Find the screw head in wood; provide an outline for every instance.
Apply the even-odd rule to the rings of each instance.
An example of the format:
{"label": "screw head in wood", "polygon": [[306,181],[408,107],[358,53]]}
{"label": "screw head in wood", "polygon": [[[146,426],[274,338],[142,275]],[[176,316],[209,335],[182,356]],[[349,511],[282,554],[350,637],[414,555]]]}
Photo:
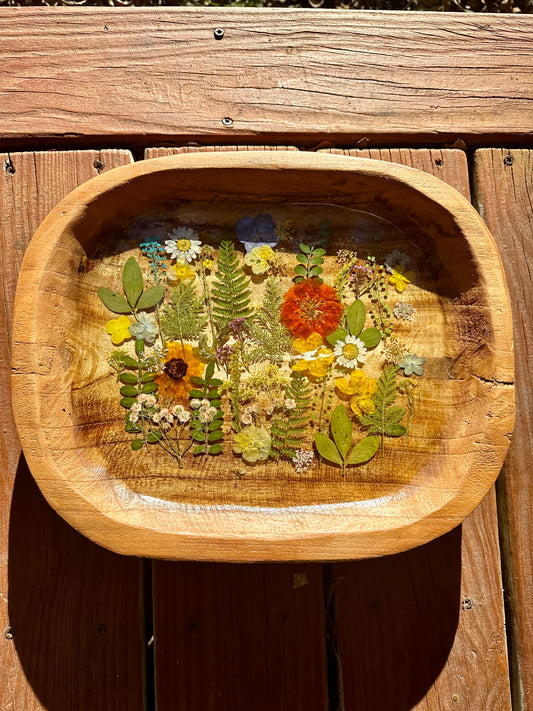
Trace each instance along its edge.
{"label": "screw head in wood", "polygon": [[217,40],[222,40],[223,38],[225,33],[223,28],[216,28],[214,31],[214,38]]}
{"label": "screw head in wood", "polygon": [[503,161],[506,166],[512,166],[514,162],[514,158],[509,154],[508,154],[504,157]]}
{"label": "screw head in wood", "polygon": [[222,120],[222,124],[225,126],[232,126],[233,124],[233,120],[229,117],[224,117]]}

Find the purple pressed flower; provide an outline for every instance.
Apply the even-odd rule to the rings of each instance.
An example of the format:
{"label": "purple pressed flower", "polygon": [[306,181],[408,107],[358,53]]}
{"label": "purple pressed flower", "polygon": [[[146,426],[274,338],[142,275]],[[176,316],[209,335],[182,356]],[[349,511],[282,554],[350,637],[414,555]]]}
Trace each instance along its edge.
{"label": "purple pressed flower", "polygon": [[247,331],[247,323],[245,317],[238,317],[233,319],[233,320],[229,322],[228,327],[233,336],[236,337],[241,336],[246,329]]}
{"label": "purple pressed flower", "polygon": [[234,352],[234,348],[229,345],[222,345],[216,350],[215,355],[216,360],[223,366],[227,365],[230,359]]}
{"label": "purple pressed flower", "polygon": [[254,218],[251,216],[246,216],[237,222],[235,227],[237,239],[245,246],[246,252],[250,252],[255,247],[261,245],[267,245],[272,248],[277,245],[279,238],[276,233],[273,218],[268,214],[262,214]]}

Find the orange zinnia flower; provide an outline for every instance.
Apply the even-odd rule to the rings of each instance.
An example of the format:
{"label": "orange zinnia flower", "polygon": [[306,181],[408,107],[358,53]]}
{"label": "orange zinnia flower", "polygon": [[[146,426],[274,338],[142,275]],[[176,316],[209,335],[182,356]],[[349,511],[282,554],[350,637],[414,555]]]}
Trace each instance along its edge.
{"label": "orange zinnia flower", "polygon": [[334,289],[315,278],[303,280],[291,287],[286,294],[281,310],[281,318],[283,322],[294,336],[305,339],[313,333],[318,333],[323,337],[335,331],[341,319],[343,308]]}
{"label": "orange zinnia flower", "polygon": [[187,344],[183,346],[176,342],[167,343],[168,350],[165,358],[163,372],[155,376],[154,380],[158,385],[158,393],[184,405],[188,400],[188,393],[194,387],[190,380],[191,376],[202,376],[205,366],[198,358],[193,347]]}

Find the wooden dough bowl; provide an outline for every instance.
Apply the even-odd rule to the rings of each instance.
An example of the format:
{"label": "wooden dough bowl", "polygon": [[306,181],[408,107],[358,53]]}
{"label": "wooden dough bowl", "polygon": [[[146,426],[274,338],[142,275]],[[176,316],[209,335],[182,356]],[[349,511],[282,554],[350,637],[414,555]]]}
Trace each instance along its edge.
{"label": "wooden dough bowl", "polygon": [[[92,540],[119,553],[158,558],[237,561],[355,559],[395,553],[424,543],[456,527],[481,501],[499,473],[508,448],[514,420],[514,384],[511,311],[497,246],[476,211],[456,190],[432,176],[407,167],[367,159],[300,153],[257,152],[187,154],[139,162],[101,174],[73,191],[50,213],[34,236],[25,257],[16,293],[13,351],[13,402],[17,426],[30,469],[47,500],[65,520]],[[378,253],[396,247],[415,257],[418,278],[405,293],[418,309],[416,321],[397,323],[400,333],[408,326],[411,349],[425,356],[424,376],[416,380],[417,405],[407,437],[387,439],[386,451],[364,465],[345,470],[324,462],[308,472],[296,473],[290,462],[260,462],[243,470],[231,448],[218,457],[190,458],[182,470],[154,452],[131,452],[131,435],[124,431],[124,411],[118,403],[116,377],[106,361],[112,347],[104,326],[111,315],[96,296],[99,285],[119,290],[129,234],[162,232],[189,219],[214,224],[227,218],[231,224],[245,213],[287,215],[307,234],[326,217],[349,249],[359,249],[357,226],[371,235]],[[325,268],[335,271],[335,255],[327,253]],[[350,223],[355,225],[353,244],[348,244]],[[393,304],[402,297],[393,292]]]}

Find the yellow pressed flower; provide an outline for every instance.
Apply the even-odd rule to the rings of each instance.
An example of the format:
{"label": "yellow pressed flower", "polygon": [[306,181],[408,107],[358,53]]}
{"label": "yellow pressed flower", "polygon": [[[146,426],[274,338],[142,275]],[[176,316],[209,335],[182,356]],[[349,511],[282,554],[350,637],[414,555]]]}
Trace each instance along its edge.
{"label": "yellow pressed flower", "polygon": [[398,264],[394,266],[392,275],[389,278],[389,283],[395,287],[397,292],[401,293],[405,290],[406,286],[414,280],[415,276],[414,272],[407,270],[402,264]]}
{"label": "yellow pressed flower", "polygon": [[254,274],[261,275],[265,273],[268,269],[270,260],[274,257],[274,250],[268,245],[258,245],[245,255],[244,261],[246,265],[251,267]]}
{"label": "yellow pressed flower", "polygon": [[106,324],[106,330],[108,334],[110,334],[113,345],[120,345],[125,340],[131,338],[131,335],[129,331],[130,323],[129,318],[123,315],[116,319],[109,320]]}
{"label": "yellow pressed flower", "polygon": [[319,333],[313,332],[307,339],[297,338],[293,343],[293,349],[304,357],[296,361],[291,367],[293,371],[305,373],[314,378],[322,378],[326,376],[328,370],[334,359],[334,355],[332,350],[324,345],[323,337]]}
{"label": "yellow pressed flower", "polygon": [[205,269],[209,270],[212,268],[213,264],[213,260],[208,258],[205,258],[202,263]]}
{"label": "yellow pressed flower", "polygon": [[196,273],[185,260],[179,259],[174,266],[169,267],[169,280],[181,283],[190,283],[196,278]]}
{"label": "yellow pressed flower", "polygon": [[364,372],[360,370],[355,370],[350,375],[349,379],[343,378],[336,380],[336,388],[339,395],[344,398],[350,398],[350,408],[353,413],[359,417],[365,414],[372,414],[375,409],[375,405],[372,399],[373,394],[376,392],[377,386],[376,380],[372,378],[368,378]]}

